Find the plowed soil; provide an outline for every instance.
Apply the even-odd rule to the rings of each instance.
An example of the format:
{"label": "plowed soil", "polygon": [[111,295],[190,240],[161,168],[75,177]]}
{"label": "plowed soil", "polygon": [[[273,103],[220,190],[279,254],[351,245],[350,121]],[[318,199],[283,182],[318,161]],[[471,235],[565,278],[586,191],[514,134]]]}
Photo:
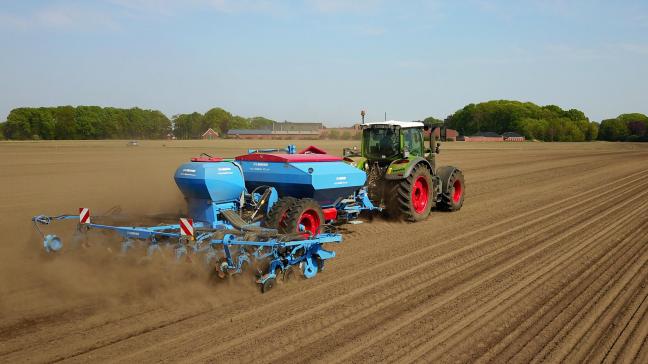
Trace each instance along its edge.
{"label": "plowed soil", "polygon": [[[223,156],[242,154],[248,146],[281,146],[285,141],[143,142],[139,147],[127,147],[125,142],[64,142],[0,143],[0,233],[0,362],[84,362],[107,361],[132,362],[394,362],[648,362],[648,145],[599,143],[564,144],[536,143],[444,143],[438,164],[453,164],[464,170],[467,187],[464,209],[456,213],[433,212],[427,221],[413,224],[388,221],[378,216],[360,225],[343,225],[344,243],[330,247],[338,255],[312,280],[296,279],[262,295],[251,283],[229,282],[210,283],[204,275],[185,264],[117,260],[94,242],[111,236],[92,236],[90,247],[53,257],[43,254],[39,235],[33,231],[29,217],[38,214],[76,213],[78,207],[90,207],[93,215],[102,214],[118,204],[123,214],[178,216],[186,207],[171,177],[179,164],[202,152]],[[314,142],[336,153],[348,142]],[[51,228],[74,231],[74,222]]]}

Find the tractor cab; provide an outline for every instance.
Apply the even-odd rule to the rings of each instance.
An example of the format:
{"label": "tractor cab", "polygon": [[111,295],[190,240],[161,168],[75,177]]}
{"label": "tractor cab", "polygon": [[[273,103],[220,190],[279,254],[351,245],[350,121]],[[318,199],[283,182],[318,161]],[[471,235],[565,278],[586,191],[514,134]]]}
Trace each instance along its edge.
{"label": "tractor cab", "polygon": [[385,122],[368,123],[363,125],[362,142],[362,156],[368,160],[380,161],[392,161],[413,156],[424,157],[423,123],[417,122],[385,121]]}

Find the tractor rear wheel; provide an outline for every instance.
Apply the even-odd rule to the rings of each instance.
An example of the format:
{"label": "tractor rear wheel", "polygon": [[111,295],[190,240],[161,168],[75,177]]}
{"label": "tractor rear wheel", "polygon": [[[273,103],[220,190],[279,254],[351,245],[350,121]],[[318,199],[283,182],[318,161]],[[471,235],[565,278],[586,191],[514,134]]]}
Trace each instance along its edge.
{"label": "tractor rear wheel", "polygon": [[288,211],[285,221],[285,233],[302,233],[303,237],[317,236],[321,231],[321,226],[325,221],[322,209],[318,202],[309,198],[297,200]]}
{"label": "tractor rear wheel", "polygon": [[447,211],[456,211],[460,210],[463,204],[465,192],[465,186],[463,173],[455,168],[449,176],[440,173],[440,177],[442,178],[442,195],[439,204],[439,209]]}
{"label": "tractor rear wheel", "polygon": [[299,200],[296,198],[287,196],[279,199],[273,206],[265,218],[263,224],[266,227],[276,229],[283,233],[284,232],[285,222],[289,209]]}
{"label": "tractor rear wheel", "polygon": [[430,170],[423,164],[418,164],[407,178],[395,182],[391,197],[392,201],[390,208],[397,212],[402,219],[413,222],[421,221],[428,217],[434,202],[434,185],[431,176]]}

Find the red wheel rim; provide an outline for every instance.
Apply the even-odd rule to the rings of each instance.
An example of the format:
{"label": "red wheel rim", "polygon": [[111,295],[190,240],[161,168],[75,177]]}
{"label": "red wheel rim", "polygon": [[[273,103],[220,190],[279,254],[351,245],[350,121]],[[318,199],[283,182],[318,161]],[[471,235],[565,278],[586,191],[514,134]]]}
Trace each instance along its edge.
{"label": "red wheel rim", "polygon": [[429,196],[429,187],[427,181],[423,176],[419,176],[414,182],[412,189],[411,198],[414,209],[417,213],[422,213],[426,208],[428,204]]}
{"label": "red wheel rim", "polygon": [[453,197],[453,201],[455,204],[459,202],[462,196],[463,190],[462,184],[461,181],[457,180],[455,180],[453,184],[453,190],[454,188]]}
{"label": "red wheel rim", "polygon": [[299,228],[303,227],[305,232],[308,232],[303,236],[308,237],[309,235],[308,233],[313,236],[317,235],[319,232],[320,223],[320,218],[318,212],[312,209],[310,209],[303,212],[299,219]]}

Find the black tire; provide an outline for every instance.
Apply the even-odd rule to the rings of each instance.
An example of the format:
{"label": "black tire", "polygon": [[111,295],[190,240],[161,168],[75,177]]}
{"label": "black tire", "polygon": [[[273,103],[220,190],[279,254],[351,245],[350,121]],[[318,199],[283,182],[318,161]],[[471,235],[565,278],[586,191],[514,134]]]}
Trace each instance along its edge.
{"label": "black tire", "polygon": [[273,278],[271,278],[267,280],[262,284],[260,284],[261,292],[262,293],[266,293],[272,289],[275,283],[275,279]]}
{"label": "black tire", "polygon": [[408,177],[395,182],[390,193],[391,199],[388,209],[394,211],[393,214],[390,210],[389,214],[411,222],[417,222],[426,219],[435,203],[435,197],[434,186],[430,171],[426,165],[418,163]]}
{"label": "black tire", "polygon": [[[287,216],[284,222],[285,222],[284,233],[300,233],[300,223],[307,221],[313,225],[305,227],[310,231],[309,235],[316,235],[321,232],[321,228],[325,221],[322,209],[318,202],[309,198],[305,198],[297,201],[288,211]],[[305,219],[307,215],[309,219]]]}
{"label": "black tire", "polygon": [[289,209],[299,200],[293,197],[282,197],[274,204],[265,218],[263,222],[263,226],[274,229],[276,229],[283,233],[283,228],[280,224],[287,216]]}
{"label": "black tire", "polygon": [[439,177],[441,178],[442,188],[442,194],[438,206],[441,211],[457,211],[461,209],[463,205],[465,194],[465,183],[463,174],[461,170],[450,167],[441,167],[439,170]]}

